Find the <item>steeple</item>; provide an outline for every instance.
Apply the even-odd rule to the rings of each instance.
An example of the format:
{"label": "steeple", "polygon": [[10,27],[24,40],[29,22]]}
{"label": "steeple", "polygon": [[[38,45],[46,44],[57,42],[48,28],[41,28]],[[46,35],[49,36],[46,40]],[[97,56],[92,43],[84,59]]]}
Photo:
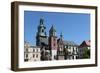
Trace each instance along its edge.
{"label": "steeple", "polygon": [[63,39],[63,36],[61,31],[60,35],[60,39]]}
{"label": "steeple", "polygon": [[40,19],[40,25],[44,25],[44,20],[42,16]]}
{"label": "steeple", "polygon": [[61,31],[60,36],[61,37],[57,40],[59,40],[59,44],[62,45],[63,43],[63,36]]}
{"label": "steeple", "polygon": [[56,31],[54,27],[54,26],[53,24],[49,31],[49,36],[56,36]]}

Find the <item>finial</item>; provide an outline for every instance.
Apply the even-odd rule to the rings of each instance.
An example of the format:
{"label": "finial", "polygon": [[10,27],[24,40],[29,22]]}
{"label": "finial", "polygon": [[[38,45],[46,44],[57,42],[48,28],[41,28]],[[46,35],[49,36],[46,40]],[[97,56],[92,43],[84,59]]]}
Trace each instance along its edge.
{"label": "finial", "polygon": [[43,24],[44,20],[43,16],[41,16],[40,20],[40,24]]}
{"label": "finial", "polygon": [[63,37],[62,33],[61,31],[60,35],[61,39]]}

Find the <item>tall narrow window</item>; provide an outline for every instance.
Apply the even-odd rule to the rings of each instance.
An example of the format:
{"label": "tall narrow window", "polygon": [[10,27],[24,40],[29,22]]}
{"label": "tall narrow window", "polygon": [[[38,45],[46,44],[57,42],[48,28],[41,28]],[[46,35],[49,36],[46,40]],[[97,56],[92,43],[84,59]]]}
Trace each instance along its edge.
{"label": "tall narrow window", "polygon": [[38,53],[38,48],[37,51]]}
{"label": "tall narrow window", "polygon": [[33,49],[33,52],[35,52],[35,49]]}
{"label": "tall narrow window", "polygon": [[35,54],[33,54],[33,59],[35,56]]}
{"label": "tall narrow window", "polygon": [[38,54],[37,53],[36,58],[38,58]]}
{"label": "tall narrow window", "polygon": [[54,45],[55,47],[55,42]]}
{"label": "tall narrow window", "polygon": [[26,54],[26,58],[28,58],[28,54]]}
{"label": "tall narrow window", "polygon": [[42,29],[42,32],[44,32],[44,29]]}

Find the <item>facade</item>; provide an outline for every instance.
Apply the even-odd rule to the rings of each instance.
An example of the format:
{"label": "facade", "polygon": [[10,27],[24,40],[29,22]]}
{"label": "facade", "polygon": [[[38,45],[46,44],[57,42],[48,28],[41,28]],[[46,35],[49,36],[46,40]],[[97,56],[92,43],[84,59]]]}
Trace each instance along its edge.
{"label": "facade", "polygon": [[90,58],[90,43],[91,43],[90,40],[88,41],[84,41],[80,44],[79,49],[79,58],[81,59],[85,58],[84,55],[87,51],[87,56],[89,56],[89,57],[86,58]]}
{"label": "facade", "polygon": [[31,46],[27,43],[25,43],[25,44],[24,48],[25,46],[24,54],[24,61],[31,61],[29,62],[34,61],[40,61],[41,53],[40,55],[41,50],[40,52],[40,47],[35,46]]}
{"label": "facade", "polygon": [[60,37],[57,41],[58,46],[57,55],[57,60],[64,60],[65,58],[64,45],[62,36],[62,32],[60,36]]}
{"label": "facade", "polygon": [[[72,41],[65,41],[63,38],[63,36],[61,32],[60,37],[57,37],[56,34],[56,28],[55,30],[54,25],[52,25],[49,31],[49,35],[47,37],[45,23],[44,24],[44,19],[42,18],[40,18],[39,24],[37,29],[36,38],[36,46],[30,46],[29,43],[25,43],[24,46],[25,47],[24,54],[24,60],[27,61],[43,61],[58,60],[69,60],[83,58],[83,54],[84,50],[81,48],[88,47],[86,48],[90,49],[90,47],[89,43],[84,41],[79,47],[76,43],[75,43]],[[82,49],[79,49],[80,48]]]}
{"label": "facade", "polygon": [[72,41],[64,41],[64,45],[65,55],[65,59],[69,60],[74,59],[78,59],[78,54],[79,52],[78,45]]}

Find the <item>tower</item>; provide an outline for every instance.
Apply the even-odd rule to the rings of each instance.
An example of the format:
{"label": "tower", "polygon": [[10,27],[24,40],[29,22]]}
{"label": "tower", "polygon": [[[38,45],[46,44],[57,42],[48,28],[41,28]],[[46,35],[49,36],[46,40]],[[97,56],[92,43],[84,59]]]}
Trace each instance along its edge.
{"label": "tower", "polygon": [[44,21],[43,17],[41,18],[40,19],[39,26],[38,27],[38,31],[36,35],[36,44],[37,46],[41,46],[43,42],[44,43],[46,43],[42,41],[45,40],[47,40],[46,29],[45,24],[44,26]]}
{"label": "tower", "polygon": [[53,25],[52,26],[49,31],[49,47],[51,51],[51,55],[52,57],[51,56],[52,60],[56,60],[57,52],[57,42],[56,31]]}
{"label": "tower", "polygon": [[57,55],[57,59],[60,60],[58,59],[63,60],[65,55],[64,56],[64,51],[63,40],[63,36],[61,32],[60,37],[60,39],[59,37],[57,44],[58,42],[58,46]]}

